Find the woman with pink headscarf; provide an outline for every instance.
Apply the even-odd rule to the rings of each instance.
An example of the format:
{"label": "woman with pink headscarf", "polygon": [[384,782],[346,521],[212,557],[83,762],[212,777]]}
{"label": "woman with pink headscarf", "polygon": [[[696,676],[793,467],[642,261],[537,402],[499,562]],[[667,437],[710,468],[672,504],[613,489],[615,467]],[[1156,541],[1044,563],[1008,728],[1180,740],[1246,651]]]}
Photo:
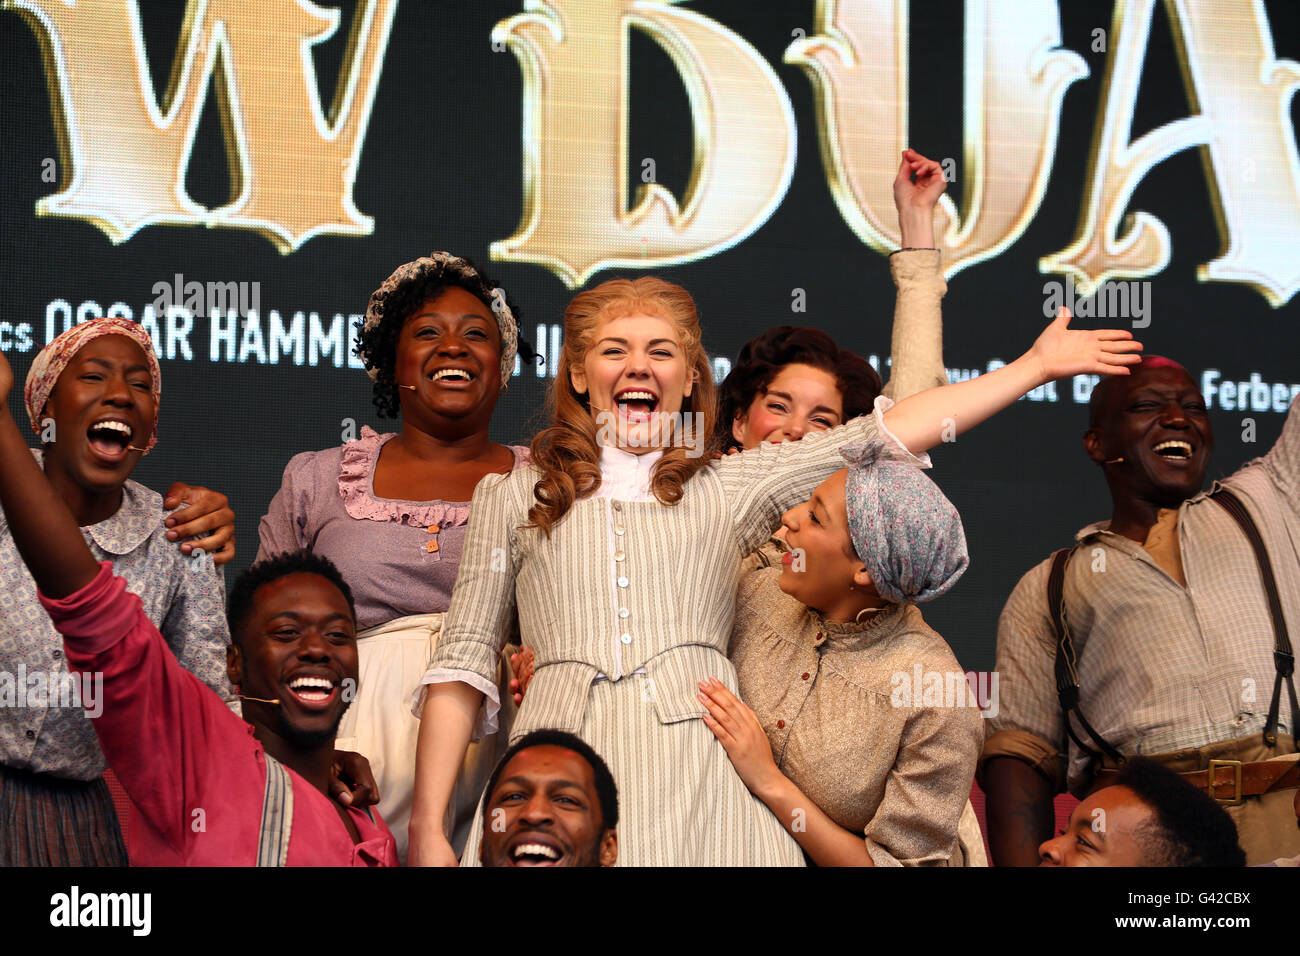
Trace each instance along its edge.
{"label": "woman with pink headscarf", "polygon": [[[220,494],[176,484],[165,498],[129,478],[138,460],[156,446],[161,372],[149,336],[138,324],[119,318],[101,318],[76,326],[56,338],[38,354],[28,374],[24,394],[26,409],[43,448],[33,451],[50,481],[72,510],[98,560],[112,560],[117,573],[125,577],[183,666],[229,701],[233,699],[225,674],[226,625],[223,580],[213,561],[195,560],[205,552],[227,550],[216,561],[233,557],[233,515]],[[90,719],[102,705],[93,681],[72,678],[63,659],[63,642],[37,599],[36,586],[16,550],[6,521],[0,516],[0,658],[4,670],[24,673],[13,686],[22,699],[0,709],[0,865],[126,865],[126,852],[104,775],[105,763]],[[182,524],[169,517],[169,509],[187,497],[199,517]],[[178,547],[175,542],[213,528],[219,533]]]}

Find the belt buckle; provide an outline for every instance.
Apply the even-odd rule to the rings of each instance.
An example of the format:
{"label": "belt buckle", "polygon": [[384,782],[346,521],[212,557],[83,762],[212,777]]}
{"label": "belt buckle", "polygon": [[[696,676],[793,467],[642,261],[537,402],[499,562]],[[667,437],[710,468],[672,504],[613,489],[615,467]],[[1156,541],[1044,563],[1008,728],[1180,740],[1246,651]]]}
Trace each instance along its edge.
{"label": "belt buckle", "polygon": [[[1241,760],[1225,759],[1211,759],[1209,762],[1207,790],[1208,794],[1220,804],[1226,806],[1234,806],[1239,805],[1243,802],[1242,793],[1242,764]],[[1216,785],[1216,771],[1221,767],[1232,768],[1234,772],[1234,795],[1230,798],[1220,798],[1215,795]]]}

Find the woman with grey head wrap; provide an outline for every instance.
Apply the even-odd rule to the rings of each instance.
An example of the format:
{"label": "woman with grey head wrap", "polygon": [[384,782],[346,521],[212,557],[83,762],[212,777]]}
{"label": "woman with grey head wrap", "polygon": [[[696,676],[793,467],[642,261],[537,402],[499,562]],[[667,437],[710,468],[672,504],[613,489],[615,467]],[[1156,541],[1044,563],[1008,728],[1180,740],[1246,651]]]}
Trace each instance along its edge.
{"label": "woman with grey head wrap", "polygon": [[[355,594],[359,634],[360,673],[356,697],[339,727],[340,749],[356,750],[370,758],[381,796],[379,810],[397,839],[399,856],[405,861],[419,722],[408,704],[435,646],[457,575],[475,486],[486,476],[506,474],[530,461],[527,447],[498,445],[488,437],[493,413],[515,370],[516,353],[529,363],[536,356],[519,334],[517,311],[503,289],[463,257],[437,251],[399,266],[372,294],[355,348],[372,383],[373,402],[383,416],[401,418],[400,431],[381,434],[367,427],[343,446],[294,456],[259,528],[262,558],[302,548],[324,555],[338,567]],[[474,745],[463,764],[450,821],[454,841],[464,843],[479,793],[500,751],[505,731]],[[509,713],[501,725],[508,733]]]}
{"label": "woman with grey head wrap", "polygon": [[747,785],[782,820],[813,862],[822,865],[986,866],[979,826],[968,799],[983,735],[980,706],[947,643],[925,623],[915,605],[948,591],[970,563],[958,511],[912,461],[900,460],[879,440],[840,449],[849,466],[822,482],[808,502],[784,514],[788,550],[779,567],[765,566],[765,551],[753,557],[742,575],[729,657],[737,669],[741,700],[713,679],[699,683],[707,721]]}

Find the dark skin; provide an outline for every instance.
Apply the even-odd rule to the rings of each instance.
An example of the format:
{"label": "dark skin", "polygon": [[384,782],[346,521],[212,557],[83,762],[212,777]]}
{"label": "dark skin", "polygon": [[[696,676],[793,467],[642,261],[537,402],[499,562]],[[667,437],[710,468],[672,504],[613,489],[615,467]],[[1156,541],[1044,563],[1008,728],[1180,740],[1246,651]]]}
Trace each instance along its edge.
{"label": "dark skin", "polygon": [[[334,584],[319,575],[297,572],[264,585],[255,593],[250,611],[239,624],[237,641],[228,649],[228,677],[244,694],[243,714],[266,751],[325,795],[333,797],[336,756],[334,741],[338,725],[349,703],[344,690],[357,687],[358,661],[354,619],[345,597]],[[305,677],[327,680],[332,685],[321,701],[302,697],[292,683]],[[354,843],[361,841],[359,831],[344,807],[336,803],[335,808]]]}
{"label": "dark skin", "polygon": [[1152,866],[1153,862],[1140,836],[1144,827],[1154,822],[1155,812],[1128,787],[1113,786],[1100,789],[1076,806],[1065,831],[1059,836],[1044,841],[1039,849],[1040,867],[1121,867]]}
{"label": "dark skin", "polygon": [[[1103,469],[1111,494],[1113,506],[1110,530],[1141,543],[1145,540],[1161,509],[1175,508],[1201,491],[1213,450],[1214,436],[1201,392],[1185,371],[1174,367],[1138,368],[1130,376],[1103,381],[1103,411],[1097,425],[1084,433],[1084,452]],[[1157,453],[1155,447],[1173,441],[1191,445],[1191,455]]]}
{"label": "dark skin", "polygon": [[[122,335],[107,335],[91,340],[77,352],[56,382],[40,418],[54,420],[54,441],[45,444],[45,473],[84,528],[113,516],[121,505],[123,486],[144,453],[128,449],[118,457],[111,451],[106,457],[90,445],[87,430],[92,423],[109,417],[131,428],[131,446],[146,448],[157,410],[151,391],[152,379],[143,350],[133,339]],[[182,552],[188,555],[195,549],[212,552],[216,563],[223,564],[234,558],[234,515],[225,496],[202,487],[176,482],[168,489],[163,506],[170,510],[187,503],[186,514],[167,517],[168,539],[181,542]],[[209,532],[213,534],[198,541],[184,540]],[[33,429],[41,435],[44,426]]]}
{"label": "dark skin", "polygon": [[1036,866],[1040,862],[1038,847],[1053,836],[1055,790],[1048,778],[1038,770],[1015,757],[994,757],[987,762],[984,769],[984,785],[987,797],[986,816],[990,851],[995,866]]}
{"label": "dark skin", "polygon": [[[581,755],[558,745],[537,745],[518,752],[502,770],[494,790],[485,803],[485,828],[479,857],[484,866],[613,866],[617,856],[616,829],[604,827],[593,769]],[[546,852],[524,852],[541,846],[548,848]]]}
{"label": "dark skin", "polygon": [[[489,424],[501,391],[501,337],[493,312],[470,292],[452,285],[438,297],[427,300],[406,319],[397,346],[396,376],[399,389],[403,425],[399,435],[384,444],[375,468],[374,489],[378,497],[421,501],[434,500],[469,501],[478,482],[487,474],[509,472],[515,463],[511,450],[488,439]],[[463,369],[471,378],[434,378],[440,370]]]}
{"label": "dark skin", "polygon": [[[42,593],[51,598],[64,598],[87,585],[99,571],[99,564],[86,545],[69,504],[32,458],[21,431],[9,411],[5,401],[15,385],[12,370],[5,356],[0,352],[0,499],[15,545]],[[324,791],[345,804],[365,805],[379,799],[367,763],[358,755],[333,751],[331,736],[328,758],[331,767],[337,764],[340,779],[328,782]],[[54,471],[62,477],[77,475],[77,450],[69,440],[63,453],[74,466],[70,468],[60,460]],[[135,397],[120,398],[120,386],[106,388],[112,395],[111,404],[96,406],[101,413],[104,408],[120,409]],[[91,489],[80,500],[92,504],[110,497],[102,481]],[[113,469],[113,463],[85,461],[88,451],[83,446],[81,464],[83,468]],[[126,381],[131,363],[125,361],[117,373],[121,381]],[[62,427],[65,436],[76,433],[61,419],[56,419],[56,429]],[[132,340],[118,336],[105,336],[95,342],[116,338],[134,346]],[[92,363],[86,367],[103,368]]]}
{"label": "dark skin", "polygon": [[[1103,470],[1112,498],[1111,531],[1140,543],[1145,541],[1161,510],[1173,508],[1200,492],[1213,450],[1213,432],[1200,391],[1184,369],[1170,366],[1136,367],[1129,376],[1104,379],[1097,385],[1098,423],[1083,434],[1084,452]],[[1038,846],[1052,837],[1054,788],[1043,773],[1016,758],[992,758],[985,767],[990,848],[996,865],[1034,866],[1039,862]],[[1189,446],[1163,455],[1154,449],[1171,441]]]}

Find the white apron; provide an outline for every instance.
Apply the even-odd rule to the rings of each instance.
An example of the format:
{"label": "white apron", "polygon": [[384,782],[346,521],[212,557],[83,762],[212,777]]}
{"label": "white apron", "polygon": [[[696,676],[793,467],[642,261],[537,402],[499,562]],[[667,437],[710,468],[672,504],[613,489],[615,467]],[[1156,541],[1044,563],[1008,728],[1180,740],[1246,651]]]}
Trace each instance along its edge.
{"label": "white apron", "polygon": [[[377,809],[396,839],[398,858],[405,866],[408,846],[408,829],[413,801],[415,766],[420,720],[412,714],[410,703],[413,692],[419,689],[440,635],[444,613],[405,616],[358,633],[359,677],[356,697],[342,719],[336,739],[336,749],[360,752],[368,759],[381,794]],[[501,698],[500,731],[470,744],[450,800],[444,827],[457,854],[465,846],[479,798],[495,764],[506,749],[511,720],[515,709],[508,689],[509,667],[504,658],[499,664],[498,687]]]}

